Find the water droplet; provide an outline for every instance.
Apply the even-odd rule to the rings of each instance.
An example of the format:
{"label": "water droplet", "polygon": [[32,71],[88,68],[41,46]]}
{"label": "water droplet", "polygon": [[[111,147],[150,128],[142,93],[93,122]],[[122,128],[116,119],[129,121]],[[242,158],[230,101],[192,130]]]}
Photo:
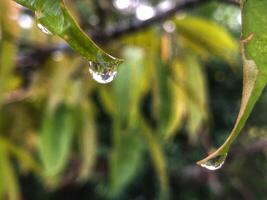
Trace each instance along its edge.
{"label": "water droplet", "polygon": [[43,26],[41,22],[40,24],[40,19],[44,17],[43,13],[39,11],[36,11],[35,14],[37,21],[37,27],[44,33],[50,35],[52,34],[44,25]]}
{"label": "water droplet", "polygon": [[89,71],[93,79],[99,83],[104,84],[110,83],[114,79],[117,74],[117,72],[118,64],[102,62],[98,62],[90,61],[89,64]]}
{"label": "water droplet", "polygon": [[51,32],[45,27],[40,23],[37,23],[37,27],[44,33],[50,35],[51,35]]}
{"label": "water droplet", "polygon": [[220,169],[223,165],[227,156],[227,154],[222,154],[224,155],[219,155],[209,160],[204,163],[201,164],[201,166],[209,170],[215,170]]}

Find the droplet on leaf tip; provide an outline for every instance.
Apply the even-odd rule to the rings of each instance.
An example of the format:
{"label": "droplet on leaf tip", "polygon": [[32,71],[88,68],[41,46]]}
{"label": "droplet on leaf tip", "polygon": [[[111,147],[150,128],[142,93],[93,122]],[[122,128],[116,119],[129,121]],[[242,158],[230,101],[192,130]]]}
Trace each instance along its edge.
{"label": "droplet on leaf tip", "polygon": [[224,155],[220,155],[213,158],[201,164],[200,165],[200,166],[209,170],[216,170],[220,169],[223,165],[227,156],[227,154],[222,154]]}
{"label": "droplet on leaf tip", "polygon": [[101,62],[103,63],[91,61],[89,63],[89,71],[93,79],[99,83],[104,84],[105,84],[109,83],[113,81],[117,74],[118,64],[109,63]]}
{"label": "droplet on leaf tip", "polygon": [[37,10],[36,12],[35,10],[35,15],[37,22],[37,27],[44,33],[49,35],[53,35],[52,34],[41,22],[40,24],[40,19],[44,17],[43,13],[42,12]]}
{"label": "droplet on leaf tip", "polygon": [[37,27],[44,33],[50,35],[51,35],[51,32],[45,27],[40,23],[37,23]]}

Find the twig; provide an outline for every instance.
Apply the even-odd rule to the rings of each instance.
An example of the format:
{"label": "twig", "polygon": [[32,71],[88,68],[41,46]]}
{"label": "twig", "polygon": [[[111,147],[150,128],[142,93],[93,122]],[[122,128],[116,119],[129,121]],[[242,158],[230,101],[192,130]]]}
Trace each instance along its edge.
{"label": "twig", "polygon": [[[104,43],[110,41],[111,39],[115,39],[126,34],[136,32],[155,24],[156,23],[163,21],[171,17],[177,13],[189,9],[196,7],[208,2],[211,2],[211,0],[185,0],[184,2],[180,3],[178,3],[164,12],[159,10],[155,15],[155,16],[148,19],[144,21],[141,21],[137,19],[132,20],[132,22],[123,22],[117,25],[112,28],[106,30],[101,33],[97,33],[93,32],[91,35],[94,40],[99,43]],[[218,0],[218,2],[236,5],[240,5],[239,4],[237,0]]]}

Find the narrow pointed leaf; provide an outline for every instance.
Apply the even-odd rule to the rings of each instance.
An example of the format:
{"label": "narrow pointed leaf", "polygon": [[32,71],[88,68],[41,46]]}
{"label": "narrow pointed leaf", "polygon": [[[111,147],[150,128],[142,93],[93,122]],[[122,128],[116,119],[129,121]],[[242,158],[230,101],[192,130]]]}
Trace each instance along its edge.
{"label": "narrow pointed leaf", "polygon": [[185,82],[186,78],[186,66],[177,60],[178,61],[175,61],[172,67],[172,71],[170,72],[176,77],[175,81],[171,76],[170,82],[170,86],[172,93],[172,108],[171,117],[166,130],[165,138],[168,139],[173,137],[177,134],[183,123],[183,120],[186,114],[187,110],[187,97],[183,84],[178,84],[181,82]]}
{"label": "narrow pointed leaf", "polygon": [[[127,47],[124,51],[124,56],[126,61],[124,64],[125,67],[120,68],[118,78],[115,80],[113,90],[114,96],[113,107],[115,107],[114,117],[113,140],[114,144],[112,152],[110,156],[110,182],[109,187],[110,191],[110,195],[114,197],[124,193],[131,182],[142,167],[142,160],[145,147],[141,133],[141,130],[138,118],[141,98],[145,91],[144,86],[146,82],[144,70],[144,53],[140,48],[132,47]],[[112,99],[111,95],[110,99]]]}
{"label": "narrow pointed leaf", "polygon": [[153,134],[151,129],[150,128],[146,123],[144,119],[142,119],[141,122],[142,127],[143,131],[142,132],[147,143],[152,162],[158,177],[160,186],[159,197],[157,198],[161,200],[168,199],[169,199],[169,187],[168,180],[167,165],[165,156],[161,145],[156,135]]}
{"label": "narrow pointed leaf", "polygon": [[175,22],[177,27],[177,31],[179,35],[183,38],[184,43],[190,48],[194,50],[202,56],[206,56],[208,51],[209,54],[213,54],[219,57],[232,64],[235,63],[236,56],[238,52],[238,44],[229,32],[214,22],[208,20],[203,18],[190,16],[182,19],[177,19]]}
{"label": "narrow pointed leaf", "polygon": [[[204,73],[203,72],[202,67],[195,57],[194,56],[189,54],[188,58],[187,59],[187,79],[186,83],[191,92],[194,96],[195,97],[193,98],[188,97],[188,116],[187,129],[190,135],[190,138],[193,142],[196,138],[196,134],[207,116],[207,108],[206,104],[207,100],[206,89]],[[194,98],[199,102],[196,103]]]}
{"label": "narrow pointed leaf", "polygon": [[81,181],[85,181],[91,176],[94,169],[94,165],[96,161],[97,153],[97,139],[95,122],[93,117],[94,117],[91,110],[90,111],[90,106],[92,106],[92,104],[88,103],[89,104],[84,104],[82,107],[83,111],[80,111],[83,119],[81,120],[82,122],[82,128],[79,138],[80,136],[80,152],[83,160],[79,177],[80,182]]}
{"label": "narrow pointed leaf", "polygon": [[266,59],[267,51],[267,15],[266,8],[267,10],[267,5],[266,1],[260,0],[241,0],[242,18],[242,35],[240,44],[241,48],[241,53],[243,61],[243,91],[241,105],[239,113],[236,122],[232,131],[230,135],[222,146],[216,151],[210,155],[206,158],[198,162],[198,164],[202,165],[219,156],[225,156],[234,140],[239,134],[251,112],[255,104],[259,98],[262,92],[266,85],[267,77],[267,57]]}
{"label": "narrow pointed leaf", "polygon": [[55,35],[59,36],[64,40],[75,50],[88,60],[100,63],[110,63],[106,66],[113,65],[119,65],[122,61],[107,54],[101,49],[84,33],[66,8],[63,0],[14,0],[18,3],[30,9],[36,13],[37,23],[41,24],[48,31]]}
{"label": "narrow pointed leaf", "polygon": [[110,156],[110,184],[109,182],[110,195],[113,197],[123,194],[131,182],[136,176],[140,170],[142,166],[144,147],[145,146],[140,133],[141,131],[138,127],[136,129],[128,131],[115,130],[119,138],[115,145],[114,150],[113,148],[112,153]]}
{"label": "narrow pointed leaf", "polygon": [[10,159],[8,153],[6,146],[4,142],[0,140],[0,174],[1,178],[0,185],[0,200],[8,199],[13,200],[19,200],[20,198],[20,193],[17,179],[15,178],[17,177],[15,171],[13,167]]}

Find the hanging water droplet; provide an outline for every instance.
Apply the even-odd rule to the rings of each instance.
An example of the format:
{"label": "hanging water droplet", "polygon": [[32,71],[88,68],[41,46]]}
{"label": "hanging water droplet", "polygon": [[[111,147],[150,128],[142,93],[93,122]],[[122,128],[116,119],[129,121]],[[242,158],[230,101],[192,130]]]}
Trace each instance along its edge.
{"label": "hanging water droplet", "polygon": [[118,64],[102,62],[96,62],[90,61],[89,64],[89,71],[93,79],[99,83],[104,84],[110,83],[114,79],[117,74]]}
{"label": "hanging water droplet", "polygon": [[223,165],[227,156],[227,154],[222,154],[224,155],[220,155],[213,158],[207,161],[206,162],[201,164],[201,166],[209,170],[215,170],[220,169]]}
{"label": "hanging water droplet", "polygon": [[36,11],[35,14],[37,21],[37,27],[44,33],[50,35],[52,34],[45,26],[40,23],[40,19],[44,17],[43,13],[39,11]]}
{"label": "hanging water droplet", "polygon": [[37,27],[44,33],[50,35],[51,35],[51,32],[45,27],[40,23],[37,23]]}

